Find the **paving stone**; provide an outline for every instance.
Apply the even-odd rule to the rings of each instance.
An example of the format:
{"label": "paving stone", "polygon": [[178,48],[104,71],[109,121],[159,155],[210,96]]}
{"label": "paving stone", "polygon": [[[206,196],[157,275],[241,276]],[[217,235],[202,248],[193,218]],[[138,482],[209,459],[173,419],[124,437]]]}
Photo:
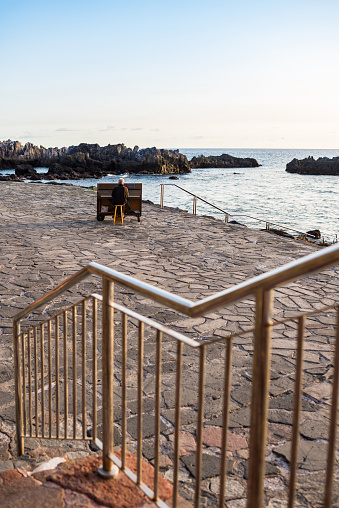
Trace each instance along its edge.
{"label": "paving stone", "polygon": [[[223,429],[220,427],[208,427],[203,430],[203,444],[210,447],[217,447],[221,448],[222,444],[222,439]],[[248,445],[247,440],[243,437],[239,435],[234,433],[228,432],[227,441],[227,450],[230,451],[238,450],[242,448],[246,448]]]}
{"label": "paving stone", "polygon": [[[280,473],[280,468],[275,465],[269,462],[265,462],[265,476],[278,476]],[[244,475],[244,479],[248,480],[249,462],[250,461],[246,461],[245,464]]]}
{"label": "paving stone", "polygon": [[[284,409],[288,411],[292,411],[293,409],[294,397],[292,393],[288,394],[280,395],[270,399],[269,404],[270,409]],[[315,405],[304,399],[302,401],[302,409],[305,411],[315,411],[316,409]]]}
{"label": "paving stone", "polygon": [[333,386],[329,383],[326,382],[322,383],[315,383],[311,385],[304,388],[304,392],[311,397],[319,401],[323,399],[328,399],[330,398],[332,394],[332,390]]}
{"label": "paving stone", "polygon": [[[155,429],[154,416],[148,415],[143,415],[143,421],[142,432],[143,438],[148,438],[154,436]],[[137,417],[130,417],[127,421],[127,429],[128,433],[132,435],[134,439],[137,439],[138,434],[137,433],[137,425],[138,421]],[[161,419],[160,425],[161,433],[168,428]]]}
{"label": "paving stone", "polygon": [[[191,423],[195,423],[197,420],[197,411],[192,410],[188,409],[182,409],[180,413],[180,417],[181,425],[186,425]],[[162,412],[162,416],[166,418],[173,425],[175,425],[175,410],[166,410]]]}
{"label": "paving stone", "polygon": [[[225,496],[226,500],[241,498],[244,493],[245,489],[239,482],[229,477],[226,481],[226,494]],[[210,485],[210,490],[215,494],[219,495],[220,489],[220,478],[212,478]]]}
{"label": "paving stone", "polygon": [[312,439],[327,439],[329,432],[329,421],[324,418],[320,420],[310,420],[308,419],[300,425],[300,432],[305,438]]}
{"label": "paving stone", "polygon": [[0,473],[4,472],[2,471],[7,471],[13,469],[14,465],[12,460],[2,460],[0,463]]}
{"label": "paving stone", "polygon": [[242,405],[246,405],[250,404],[251,400],[252,393],[251,392],[251,387],[249,383],[248,386],[243,386],[239,388],[237,388],[231,391],[231,397]]}
{"label": "paving stone", "polygon": [[[196,451],[196,442],[195,438],[190,432],[182,431],[180,433],[180,456],[190,455],[191,454]],[[174,434],[170,436],[170,441],[174,442]]]}
{"label": "paving stone", "polygon": [[[220,457],[203,453],[202,458],[202,479],[211,478],[219,475],[220,471],[220,463],[221,465]],[[195,478],[196,454],[194,454],[185,456],[180,459],[185,465],[193,477]],[[233,461],[227,461],[227,473],[231,473],[233,469]]]}
{"label": "paving stone", "polygon": [[[195,390],[191,389],[183,388],[182,391],[181,397],[182,407],[188,406],[191,405],[196,405],[197,403],[197,393]],[[169,409],[170,409],[174,408],[176,404],[175,397],[175,392],[176,391],[173,390],[169,391],[165,391],[163,394],[166,405]]]}
{"label": "paving stone", "polygon": [[292,438],[292,429],[290,425],[285,425],[278,423],[268,423],[267,430],[267,441],[269,444],[273,444],[275,445]]}
{"label": "paving stone", "polygon": [[55,488],[51,489],[47,487],[38,485],[40,484],[32,478],[20,478],[20,479],[12,481],[4,485],[0,486],[0,505],[10,508],[19,508],[23,506],[30,508],[36,508],[38,502],[45,508],[63,508],[63,492],[61,488]]}
{"label": "paving stone", "polygon": [[275,409],[269,409],[268,414],[268,421],[273,423],[277,423],[286,424],[292,425],[293,421],[293,414],[291,411]]}
{"label": "paving stone", "polygon": [[241,408],[241,409],[231,412],[229,416],[229,427],[233,428],[240,427],[249,427],[250,425],[250,408]]}
{"label": "paving stone", "polygon": [[[327,443],[321,442],[316,442],[310,441],[300,440],[299,450],[298,461],[299,468],[304,470],[311,471],[318,471],[324,469],[326,465],[327,457]],[[273,449],[274,453],[284,456],[289,463],[291,456],[291,444],[292,443],[288,442],[284,444]]]}

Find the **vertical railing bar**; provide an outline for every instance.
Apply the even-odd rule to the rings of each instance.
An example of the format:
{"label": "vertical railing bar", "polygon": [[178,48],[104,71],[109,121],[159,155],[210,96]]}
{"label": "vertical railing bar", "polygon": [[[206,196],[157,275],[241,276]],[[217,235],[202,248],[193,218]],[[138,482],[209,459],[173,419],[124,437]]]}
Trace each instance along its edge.
{"label": "vertical railing bar", "polygon": [[142,454],[143,424],[143,417],[142,413],[143,409],[143,368],[144,346],[144,323],[139,321],[138,336],[138,428],[137,432],[138,436],[137,441],[137,485],[140,485],[142,481]]}
{"label": "vertical railing bar", "polygon": [[41,353],[41,402],[42,420],[41,418],[42,424],[41,422],[42,428],[42,436],[44,439],[45,435],[45,385],[44,387],[45,379],[45,371],[44,338],[44,324],[40,324],[40,331]]}
{"label": "vertical railing bar", "polygon": [[223,413],[223,426],[221,456],[220,483],[219,508],[224,508],[225,500],[225,496],[227,456],[228,429],[229,425],[230,394],[231,390],[231,383],[232,351],[232,339],[227,339],[225,355],[224,380],[224,390]]}
{"label": "vertical railing bar", "polygon": [[27,338],[28,360],[28,389],[29,391],[28,395],[29,411],[29,423],[30,435],[32,438],[32,368],[31,364],[32,360],[31,355],[31,329],[29,329],[27,334]]}
{"label": "vertical railing bar", "polygon": [[304,348],[305,315],[298,317],[298,328],[296,368],[296,374],[294,396],[293,422],[292,427],[291,459],[290,464],[290,476],[289,489],[288,508],[293,508],[295,500],[296,484],[296,477],[299,446],[299,428],[301,411],[302,397],[303,364]]}
{"label": "vertical railing bar", "polygon": [[83,429],[83,438],[86,439],[86,305],[87,301],[84,299],[82,302],[82,407]]}
{"label": "vertical railing bar", "polygon": [[72,330],[73,352],[73,365],[72,363],[73,371],[73,438],[76,438],[77,434],[76,430],[77,416],[77,310],[75,304],[72,308]]}
{"label": "vertical railing bar", "polygon": [[15,410],[16,414],[16,424],[17,446],[18,456],[22,455],[24,452],[23,423],[22,406],[22,380],[20,352],[20,321],[14,321],[13,326],[13,337],[14,359],[15,385],[15,398],[16,406]]}
{"label": "vertical railing bar", "polygon": [[93,403],[92,401],[93,409],[93,431],[92,433],[94,442],[97,438],[97,371],[98,373],[97,364],[97,299],[93,297],[92,300],[92,330],[93,342],[92,347],[93,347],[92,351],[93,373]]}
{"label": "vertical railing bar", "polygon": [[271,316],[273,305],[273,290],[266,290],[263,288],[259,288],[256,293],[255,328],[255,338],[254,345],[252,397],[251,407],[250,448],[248,479],[247,492],[247,508],[259,508],[263,506],[264,496],[265,458],[267,427],[270,370],[271,348],[271,337],[272,325]]}
{"label": "vertical railing bar", "polygon": [[103,464],[98,470],[100,475],[107,478],[111,478],[118,474],[119,470],[108,457],[113,453],[114,443],[114,307],[114,283],[103,276],[102,281],[102,350],[103,390]]}
{"label": "vertical railing bar", "polygon": [[162,337],[162,332],[157,329],[156,336],[156,367],[155,390],[155,394],[156,398],[155,405],[155,427],[154,460],[154,500],[157,501],[159,497],[159,462],[160,440],[160,421],[161,399],[161,381],[162,359],[161,355]]}
{"label": "vertical railing bar", "polygon": [[206,347],[204,344],[200,346],[199,369],[199,379],[198,402],[197,438],[196,466],[195,478],[196,476],[195,497],[195,502],[194,504],[195,508],[200,508],[201,475],[202,471],[202,450],[203,434],[204,412],[204,397],[205,375]]}
{"label": "vertical railing bar", "polygon": [[63,346],[64,352],[63,350],[64,356],[64,401],[65,421],[64,425],[65,425],[64,435],[66,440],[68,437],[68,327],[67,325],[68,313],[66,309],[63,313]]}
{"label": "vertical railing bar", "polygon": [[337,424],[338,406],[339,384],[339,307],[337,307],[336,337],[335,350],[333,384],[330,419],[329,438],[328,443],[327,464],[324,505],[325,508],[330,508],[332,505],[332,492],[333,488],[334,466],[336,458],[336,444]]}
{"label": "vertical railing bar", "polygon": [[124,470],[126,467],[126,444],[127,422],[127,316],[125,313],[121,313],[122,331],[122,442],[121,455],[122,469]]}
{"label": "vertical railing bar", "polygon": [[22,357],[21,355],[22,363],[22,380],[23,402],[23,432],[26,437],[27,431],[27,422],[26,391],[26,356],[25,337],[26,333],[22,333],[21,336],[21,343]]}
{"label": "vertical railing bar", "polygon": [[48,336],[48,375],[49,397],[49,438],[53,437],[52,436],[52,353],[51,349],[52,331],[52,324],[51,319],[49,319],[47,324]]}
{"label": "vertical railing bar", "polygon": [[37,327],[34,327],[34,371],[35,393],[35,420],[36,428],[35,437],[39,437],[39,413],[38,408],[39,410],[38,393],[38,347],[37,342],[38,344],[37,333]]}
{"label": "vertical railing bar", "polygon": [[181,393],[182,371],[182,362],[183,344],[181,341],[177,341],[177,349],[176,372],[176,384],[175,388],[176,392],[175,399],[175,423],[174,446],[174,466],[173,489],[173,508],[177,508],[178,499],[179,477],[179,465],[180,443],[180,431],[181,409]]}
{"label": "vertical railing bar", "polygon": [[60,375],[59,371],[60,367],[59,363],[59,324],[60,326],[59,318],[59,314],[55,318],[55,358],[56,380],[56,435],[58,440],[60,436],[60,379]]}
{"label": "vertical railing bar", "polygon": [[160,207],[161,209],[164,208],[164,186],[165,185],[161,184],[161,190],[160,203]]}

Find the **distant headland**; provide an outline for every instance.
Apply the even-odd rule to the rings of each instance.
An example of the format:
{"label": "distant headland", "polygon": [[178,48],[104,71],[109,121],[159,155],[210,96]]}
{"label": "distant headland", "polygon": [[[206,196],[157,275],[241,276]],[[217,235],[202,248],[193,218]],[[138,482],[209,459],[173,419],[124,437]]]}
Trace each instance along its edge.
{"label": "distant headland", "polygon": [[[29,143],[23,145],[18,141],[7,140],[0,142],[0,169],[15,169],[15,175],[2,176],[1,179],[7,179],[28,178],[32,180],[38,180],[42,178],[50,180],[57,179],[63,180],[91,178],[100,178],[108,174],[122,174],[126,173],[149,174],[183,174],[191,172],[191,168],[203,168],[214,167],[221,168],[258,167],[259,165],[255,159],[247,158],[237,158],[226,154],[210,157],[195,157],[189,162],[187,157],[178,150],[158,149],[156,147],[141,149],[137,146],[132,149],[127,147],[123,144],[109,145],[102,147],[97,144],[82,143],[78,145],[60,148],[47,148]],[[37,167],[48,167],[48,172],[44,174],[35,172]]]}

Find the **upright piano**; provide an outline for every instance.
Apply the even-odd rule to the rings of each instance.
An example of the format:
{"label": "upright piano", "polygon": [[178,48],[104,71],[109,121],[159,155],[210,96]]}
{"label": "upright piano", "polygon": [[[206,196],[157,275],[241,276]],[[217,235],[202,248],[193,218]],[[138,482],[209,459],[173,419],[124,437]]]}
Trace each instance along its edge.
{"label": "upright piano", "polygon": [[[114,212],[114,208],[112,204],[112,191],[114,187],[118,186],[118,183],[97,183],[97,221],[103,221],[106,216],[113,216]],[[142,212],[142,183],[125,183],[125,185],[128,189],[129,193],[129,197],[125,206],[125,215],[135,215],[139,223]]]}

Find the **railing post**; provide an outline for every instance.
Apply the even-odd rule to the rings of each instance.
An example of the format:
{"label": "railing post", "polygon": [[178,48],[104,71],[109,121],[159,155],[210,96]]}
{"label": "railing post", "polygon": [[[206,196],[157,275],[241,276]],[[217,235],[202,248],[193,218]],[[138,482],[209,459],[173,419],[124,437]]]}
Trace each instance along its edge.
{"label": "railing post", "polygon": [[113,384],[114,378],[113,374],[114,356],[114,311],[113,307],[114,299],[114,286],[113,282],[103,277],[102,284],[102,349],[103,391],[103,464],[98,470],[100,475],[106,478],[110,478],[114,477],[118,474],[119,470],[109,458],[109,454],[113,453],[114,442],[113,427]]}
{"label": "railing post", "polygon": [[229,223],[229,215],[227,212],[225,215],[225,223]]}
{"label": "railing post", "polygon": [[256,294],[256,312],[255,335],[253,367],[252,380],[253,378],[250,443],[247,508],[259,508],[263,506],[264,497],[265,453],[267,426],[268,400],[269,391],[270,369],[271,345],[271,315],[273,303],[273,290],[269,290],[259,289]]}
{"label": "railing post", "polygon": [[193,196],[193,215],[196,215],[197,205],[197,197],[195,196]]}
{"label": "railing post", "polygon": [[337,308],[336,338],[335,339],[334,366],[332,396],[332,400],[330,414],[330,423],[328,443],[326,479],[325,492],[324,507],[329,508],[332,506],[333,486],[333,481],[335,477],[334,473],[336,457],[336,446],[337,424],[338,403],[339,385],[339,308]]}
{"label": "railing post", "polygon": [[160,207],[161,209],[164,208],[164,184],[161,184],[161,190],[160,203]]}
{"label": "railing post", "polygon": [[22,393],[22,371],[20,357],[20,346],[19,342],[20,328],[20,321],[15,320],[13,324],[13,338],[14,360],[15,386],[16,417],[16,425],[17,447],[18,456],[23,455],[24,451],[23,425],[23,416]]}

